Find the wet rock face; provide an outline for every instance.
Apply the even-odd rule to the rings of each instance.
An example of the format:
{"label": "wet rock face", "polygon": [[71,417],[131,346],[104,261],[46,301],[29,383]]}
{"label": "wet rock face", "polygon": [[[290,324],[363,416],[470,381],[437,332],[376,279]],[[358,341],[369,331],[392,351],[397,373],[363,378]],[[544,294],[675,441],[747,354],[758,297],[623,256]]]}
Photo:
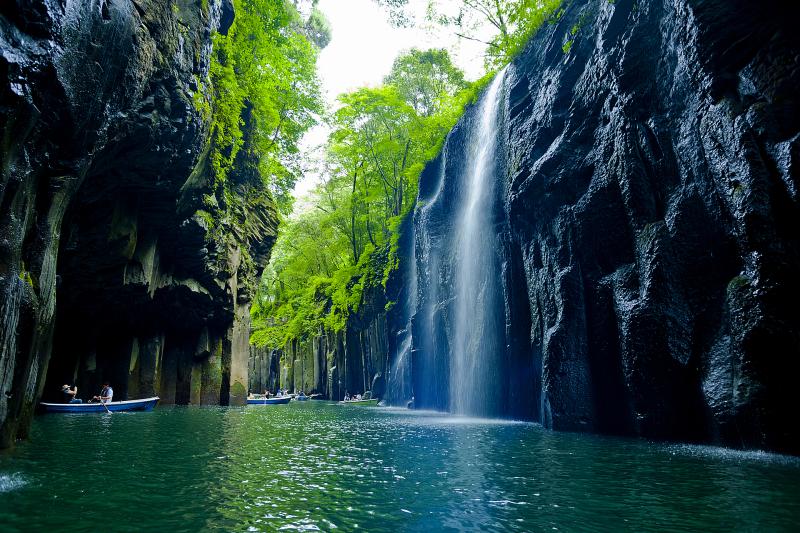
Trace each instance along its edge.
{"label": "wet rock face", "polygon": [[[5,3],[0,10],[0,126],[2,133],[2,185],[0,192],[0,289],[3,301],[0,313],[0,446],[24,435],[34,404],[68,382],[77,382],[82,396],[90,396],[104,378],[112,381],[117,399],[157,394],[170,403],[226,403],[244,401],[247,385],[249,297],[239,249],[217,250],[207,241],[204,221],[194,214],[210,185],[206,165],[208,126],[194,106],[192,96],[208,72],[212,33],[218,28],[223,10],[228,27],[232,19],[230,2],[169,2],[162,0],[59,2],[41,0]],[[265,237],[257,262],[268,258],[273,235]],[[265,206],[264,221],[275,222],[274,213]]]}
{"label": "wet rock face", "polygon": [[[569,3],[557,23],[545,26],[505,74],[500,141],[505,167],[498,175],[502,212],[496,226],[502,248],[503,310],[509,365],[503,387],[514,395],[516,412],[556,429],[593,431],[764,448],[800,454],[800,432],[791,421],[795,418],[792,381],[800,366],[800,327],[794,307],[800,296],[800,257],[797,160],[800,155],[800,49],[794,28],[800,17],[797,7],[764,7],[744,1],[671,0],[667,1],[599,0]],[[414,336],[415,361],[439,361],[446,371],[446,353],[421,359],[430,343],[453,344],[444,325],[430,335]],[[433,368],[414,374],[416,403],[435,406],[445,404],[429,381]],[[464,160],[463,126],[457,126],[446,143],[446,160]],[[420,198],[436,186],[441,159],[424,173]],[[448,272],[423,264],[417,243],[419,276],[430,275],[446,285]],[[425,303],[431,320],[446,323],[446,300]],[[441,205],[435,215],[437,227],[453,223],[455,214]]]}

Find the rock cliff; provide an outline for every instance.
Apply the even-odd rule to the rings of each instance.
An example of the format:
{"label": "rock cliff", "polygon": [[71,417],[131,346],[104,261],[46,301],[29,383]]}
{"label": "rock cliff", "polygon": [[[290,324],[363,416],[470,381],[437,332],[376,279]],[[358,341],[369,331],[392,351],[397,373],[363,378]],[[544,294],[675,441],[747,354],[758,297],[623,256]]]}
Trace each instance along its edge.
{"label": "rock cliff", "polygon": [[[0,116],[2,171],[0,218],[0,389],[0,445],[6,446],[24,434],[37,399],[52,397],[62,384],[76,382],[83,398],[95,393],[102,379],[111,380],[117,400],[159,394],[164,402],[216,404],[243,403],[246,393],[251,279],[268,259],[277,226],[276,211],[267,197],[247,205],[248,231],[238,234],[230,228],[213,228],[202,210],[203,195],[214,194],[207,162],[209,124],[195,104],[200,80],[207,79],[213,31],[227,32],[233,17],[230,1],[103,0],[75,1],[5,2],[0,10]],[[249,192],[246,161],[230,178],[234,194],[219,200],[243,203]]]}
{"label": "rock cliff", "polygon": [[[397,288],[390,285],[388,291],[379,285],[367,289],[359,311],[350,315],[344,328],[338,332],[321,331],[318,335],[305,339],[294,339],[281,349],[263,348],[251,345],[250,360],[250,390],[257,391],[268,390],[274,392],[279,388],[320,394],[326,399],[341,400],[347,392],[354,394],[372,391],[375,397],[386,398],[387,374],[390,368],[390,355],[396,352],[394,343],[398,321],[395,313],[386,310],[387,292],[392,295]],[[395,284],[401,280],[393,279]]]}
{"label": "rock cliff", "polygon": [[[518,59],[501,75],[493,197],[487,208],[494,243],[496,288],[492,301],[485,283],[472,287],[482,302],[494,301],[500,340],[493,371],[470,385],[497,392],[496,414],[535,420],[550,428],[644,436],[648,438],[706,442],[800,453],[800,433],[794,423],[793,380],[800,367],[800,326],[794,306],[800,295],[800,256],[798,194],[800,48],[797,37],[798,7],[737,1],[701,0],[593,0],[566,2],[559,16],[541,29]],[[460,254],[452,237],[468,187],[464,177],[480,106],[475,105],[451,133],[441,156],[427,168],[421,180],[413,246],[405,249],[405,261],[414,261],[419,273],[411,311],[413,391],[418,406],[449,409],[457,300],[453,268]]]}

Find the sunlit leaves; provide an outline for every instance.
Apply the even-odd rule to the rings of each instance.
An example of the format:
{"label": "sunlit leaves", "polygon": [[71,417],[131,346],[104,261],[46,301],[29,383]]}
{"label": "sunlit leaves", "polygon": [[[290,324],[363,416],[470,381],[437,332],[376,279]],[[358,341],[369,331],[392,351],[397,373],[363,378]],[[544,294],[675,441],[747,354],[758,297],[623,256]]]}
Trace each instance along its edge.
{"label": "sunlit leaves", "polygon": [[[235,162],[239,151],[244,147],[244,130],[247,125],[249,154],[256,161],[260,176],[280,207],[287,211],[291,203],[289,194],[299,176],[298,144],[303,134],[316,123],[322,108],[319,85],[316,73],[317,47],[309,39],[325,42],[326,23],[320,13],[314,12],[315,21],[303,22],[292,4],[281,0],[236,0],[236,17],[227,35],[215,34],[213,42],[214,54],[210,71],[212,129],[211,134],[212,150],[211,155],[212,169],[218,182],[224,182]],[[315,28],[313,35],[307,36],[309,26]]]}
{"label": "sunlit leaves", "polygon": [[486,80],[469,86],[444,50],[412,50],[397,59],[383,87],[358,89],[339,98],[339,106],[332,116],[325,163],[326,179],[314,192],[313,208],[288,220],[274,250],[272,262],[264,277],[258,306],[253,308],[253,343],[280,347],[291,339],[316,335],[323,331],[338,331],[345,327],[348,317],[360,309],[365,291],[385,283],[389,274],[397,265],[397,242],[400,222],[412,209],[416,198],[419,176],[427,162],[437,155],[447,134]]}

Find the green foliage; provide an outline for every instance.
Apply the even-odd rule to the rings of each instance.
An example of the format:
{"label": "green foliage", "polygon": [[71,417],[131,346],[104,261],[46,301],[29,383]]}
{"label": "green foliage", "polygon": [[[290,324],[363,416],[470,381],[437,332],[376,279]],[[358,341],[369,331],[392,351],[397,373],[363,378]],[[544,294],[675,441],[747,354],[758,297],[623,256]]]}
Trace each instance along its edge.
{"label": "green foliage", "polygon": [[[299,142],[303,134],[316,123],[323,108],[316,71],[317,43],[327,44],[330,34],[323,16],[317,11],[305,22],[292,3],[285,0],[234,0],[235,18],[226,35],[212,35],[213,50],[208,79],[195,78],[197,89],[191,98],[204,121],[209,122],[209,145],[198,163],[197,175],[210,177],[201,207],[195,213],[195,220],[205,228],[210,252],[217,270],[224,272],[238,265],[240,283],[249,283],[257,269],[251,250],[261,247],[263,240],[272,237],[277,223],[276,209],[288,213],[292,205],[291,191],[300,173]],[[240,262],[230,261],[234,249],[240,252]]]}
{"label": "green foliage", "polygon": [[329,23],[321,11],[314,7],[308,20],[305,26],[305,34],[310,41],[316,44],[318,48],[325,48],[329,43],[332,37],[332,31]]}
{"label": "green foliage", "polygon": [[298,144],[303,134],[315,124],[322,108],[319,84],[316,74],[317,42],[327,44],[330,34],[323,16],[316,9],[308,22],[303,21],[291,2],[278,0],[234,0],[236,16],[227,35],[215,34],[213,38],[213,55],[208,82],[198,82],[199,90],[194,96],[195,105],[205,115],[211,117],[211,170],[218,185],[224,184],[242,149],[246,149],[263,184],[287,213],[291,205],[290,192],[299,174]]}
{"label": "green foliage", "polygon": [[19,277],[24,283],[28,284],[31,288],[36,289],[35,283],[31,273],[26,270],[24,264],[23,264],[21,272],[19,273]]}
{"label": "green foliage", "polygon": [[448,98],[467,87],[463,73],[453,64],[447,51],[443,49],[434,49],[422,51],[417,49],[412,49],[407,53],[400,56],[395,60],[391,74],[385,79],[386,83],[396,88],[398,95],[406,102],[414,108],[419,116],[430,116],[442,107],[441,98]]}
{"label": "green foliage", "polygon": [[[562,50],[565,54],[569,53],[580,31],[588,24],[590,20],[594,19],[596,15],[593,11],[587,10],[582,13],[578,20],[570,29],[569,34],[569,38],[562,46]],[[609,3],[613,4],[614,0],[608,0]]]}
{"label": "green foliage", "polygon": [[500,32],[501,40],[495,40],[498,44],[496,53],[489,55],[489,63],[498,66],[506,64],[515,58],[524,48],[536,31],[556,13],[562,4],[562,0],[522,0],[515,2],[508,2],[509,8],[507,19],[509,31],[506,38],[502,38],[504,32]]}
{"label": "green foliage", "polygon": [[257,302],[252,311],[253,329],[252,342],[261,345],[281,346],[291,339],[312,336],[323,330],[338,331],[344,327],[350,314],[358,312],[368,290],[381,290],[398,264],[397,254],[400,224],[413,208],[420,174],[428,161],[438,154],[447,134],[462,114],[464,107],[474,101],[491,76],[472,84],[467,84],[445,50],[411,50],[397,59],[383,86],[356,90],[340,97],[340,106],[331,118],[332,132],[328,141],[325,167],[326,179],[313,193],[311,209],[290,218],[284,226],[274,250],[271,264],[265,272]]}
{"label": "green foliage", "polygon": [[[459,38],[480,42],[486,45],[485,59],[488,70],[495,70],[503,67],[518,55],[536,31],[547,21],[557,14],[563,0],[456,0],[452,2],[439,2],[428,0],[427,20],[443,28],[450,28]],[[397,26],[410,25],[415,18],[408,13],[409,0],[374,0],[389,12],[390,18]],[[487,27],[493,29],[493,36],[486,41],[482,40],[483,29]]]}
{"label": "green foliage", "polygon": [[[312,192],[311,208],[288,219],[274,249],[271,264],[266,269],[251,312],[253,328],[251,343],[279,347],[294,339],[305,339],[325,331],[338,331],[345,327],[349,316],[360,311],[366,294],[383,288],[398,265],[399,229],[415,205],[419,177],[427,162],[437,156],[451,128],[494,76],[494,70],[511,61],[543,23],[560,15],[561,0],[517,0],[505,3],[488,0],[461,0],[459,12],[451,16],[438,13],[432,3],[429,14],[438,23],[467,33],[477,18],[482,17],[497,29],[497,34],[488,45],[487,62],[488,74],[476,82],[467,83],[445,49],[411,50],[397,59],[382,86],[359,89],[339,97],[339,106],[330,119],[331,134],[326,147],[325,181]],[[407,0],[377,0],[399,17]],[[394,20],[402,26],[411,19]],[[395,304],[388,301],[387,310]]]}

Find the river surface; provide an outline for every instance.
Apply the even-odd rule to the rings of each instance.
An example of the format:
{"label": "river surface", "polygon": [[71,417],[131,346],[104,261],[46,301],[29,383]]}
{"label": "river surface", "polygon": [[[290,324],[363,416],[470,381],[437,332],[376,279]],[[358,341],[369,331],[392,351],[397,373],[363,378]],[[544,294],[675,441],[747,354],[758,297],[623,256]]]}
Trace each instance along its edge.
{"label": "river surface", "polygon": [[35,418],[31,438],[0,458],[0,531],[272,531],[276,530],[417,531],[791,531],[800,529],[800,460],[784,456],[686,445],[653,444],[636,440],[550,432],[534,424],[464,418],[408,410],[346,406],[320,402],[294,403],[287,405],[238,408],[161,407],[152,412],[91,415],[46,415]]}

